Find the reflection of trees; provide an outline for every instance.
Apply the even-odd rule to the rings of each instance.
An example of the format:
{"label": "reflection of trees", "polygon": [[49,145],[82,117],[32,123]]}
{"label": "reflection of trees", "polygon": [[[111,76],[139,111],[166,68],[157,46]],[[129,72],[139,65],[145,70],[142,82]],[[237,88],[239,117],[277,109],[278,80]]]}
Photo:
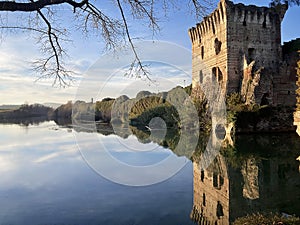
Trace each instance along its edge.
{"label": "reflection of trees", "polygon": [[19,118],[9,118],[11,119],[1,120],[2,125],[3,124],[17,124],[22,126],[37,125],[43,122],[49,121],[48,117],[46,116],[42,116],[40,117],[35,117]]}
{"label": "reflection of trees", "polygon": [[201,157],[201,149],[197,149],[193,157],[194,183],[194,205],[191,214],[191,219],[200,224],[228,224],[239,217],[256,212],[275,212],[293,214],[299,215],[300,209],[300,178],[298,170],[298,163],[296,159],[299,155],[300,141],[296,134],[282,134],[278,135],[250,135],[236,136],[235,148],[223,149],[208,168],[203,169],[198,165]]}

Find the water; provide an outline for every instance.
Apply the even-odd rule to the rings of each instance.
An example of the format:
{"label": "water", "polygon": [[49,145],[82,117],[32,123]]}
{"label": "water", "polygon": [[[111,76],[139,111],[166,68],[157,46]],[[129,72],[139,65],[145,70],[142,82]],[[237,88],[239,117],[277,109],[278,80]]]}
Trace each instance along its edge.
{"label": "water", "polygon": [[[39,125],[22,126],[16,125],[1,125],[0,134],[0,172],[1,176],[0,189],[0,224],[32,224],[48,224],[123,224],[192,224],[189,217],[192,206],[192,192],[193,188],[192,169],[192,164],[188,163],[180,172],[170,179],[160,183],[144,187],[138,187],[126,186],[114,183],[100,176],[91,169],[83,159],[77,147],[74,136],[74,131],[67,128],[60,128],[53,122],[46,122]],[[109,145],[113,136],[104,136],[99,134],[100,140]],[[81,133],[86,138],[93,134]],[[111,170],[118,170],[118,168],[111,168]],[[135,143],[134,138],[130,142]],[[154,158],[157,153],[153,152]],[[163,153],[159,152],[159,157]],[[113,153],[117,155],[118,151]]]}
{"label": "water", "polygon": [[[236,137],[235,148],[228,148],[222,151],[208,168],[201,169],[195,156],[193,162],[189,161],[190,156],[183,151],[174,153],[170,150],[143,138],[146,134],[135,131],[137,137],[122,131],[115,136],[109,127],[102,127],[101,133],[93,133],[78,128],[62,127],[51,121],[34,125],[0,124],[0,131],[0,225],[11,225],[28,224],[33,225],[72,224],[106,224],[119,225],[146,224],[167,225],[194,224],[193,221],[215,224],[228,224],[238,217],[254,212],[273,212],[300,215],[300,182],[299,163],[296,159],[300,154],[300,138],[293,134],[263,135],[245,135]],[[131,165],[139,168],[154,165],[158,162],[164,162],[167,158],[171,160],[168,166],[157,172],[156,176],[161,177],[175,164],[185,161],[185,166],[172,177],[156,184],[145,186],[128,186],[120,184],[116,180],[112,181],[98,174],[97,163],[104,165],[107,171],[116,174],[126,174],[129,180],[136,175],[126,173],[121,165]],[[119,165],[111,165],[105,161],[101,161],[101,151],[104,147],[114,159],[123,163]],[[144,177],[140,176],[138,181],[147,180],[147,173]],[[168,143],[177,143],[168,139]],[[83,144],[87,149],[83,152]],[[87,160],[87,154],[92,157]]]}

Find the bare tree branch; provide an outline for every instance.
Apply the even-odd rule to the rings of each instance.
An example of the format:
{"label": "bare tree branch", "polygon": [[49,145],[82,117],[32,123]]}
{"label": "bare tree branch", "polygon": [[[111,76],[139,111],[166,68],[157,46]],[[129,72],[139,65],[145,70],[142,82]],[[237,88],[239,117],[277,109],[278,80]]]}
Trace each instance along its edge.
{"label": "bare tree branch", "polygon": [[57,5],[61,4],[66,3],[74,7],[75,8],[80,8],[85,5],[88,1],[89,0],[84,0],[80,2],[77,3],[77,2],[70,0],[39,0],[37,1],[31,1],[27,3],[11,1],[0,1],[0,11],[14,11],[31,12],[39,10],[46,7],[46,6]]}
{"label": "bare tree branch", "polygon": [[[36,65],[34,69],[35,70],[41,74],[40,78],[50,78],[54,77],[54,80],[53,85],[57,85],[65,87],[65,86],[69,85],[68,81],[66,80],[72,80],[72,78],[70,74],[70,71],[67,71],[62,65],[62,57],[65,52],[64,51],[60,44],[58,35],[55,32],[52,28],[51,24],[44,14],[42,13],[40,9],[37,9],[37,12],[39,16],[40,16],[47,26],[47,33],[48,43],[50,43],[50,48],[45,48],[46,51],[50,53],[50,55],[48,58],[36,61],[35,63]],[[33,0],[29,1],[33,2]]]}
{"label": "bare tree branch", "polygon": [[[127,22],[123,9],[122,4],[121,6],[120,0],[117,0],[118,6],[119,9],[122,17],[125,28],[125,32],[129,43],[134,54],[135,59],[133,61],[129,69],[128,74],[130,76],[143,77],[143,76],[150,80],[151,81],[150,77],[149,76],[149,72],[142,63],[136,50],[133,42],[131,37]],[[135,72],[135,74],[132,73]]]}
{"label": "bare tree branch", "polygon": [[[64,67],[64,58],[67,54],[61,42],[68,41],[65,37],[67,29],[60,29],[56,24],[57,12],[54,11],[54,6],[65,4],[72,6],[75,18],[79,18],[80,29],[86,34],[90,31],[96,31],[96,34],[101,36],[106,44],[107,49],[115,49],[121,45],[128,43],[134,55],[134,58],[126,76],[132,76],[145,78],[152,82],[150,75],[146,65],[143,64],[135,47],[134,40],[129,29],[129,24],[128,15],[131,15],[134,19],[146,21],[153,34],[159,30],[158,18],[156,17],[158,8],[162,8],[166,13],[172,2],[167,0],[160,1],[156,0],[122,0],[113,0],[118,11],[120,12],[121,18],[117,18],[108,14],[98,6],[93,4],[88,0],[30,0],[24,3],[23,0],[7,1],[0,1],[0,12],[8,11],[15,12],[29,12],[29,23],[25,25],[23,21],[18,21],[17,25],[4,24],[0,25],[0,29],[32,31],[38,34],[38,42],[40,49],[44,56],[40,59],[34,62],[34,69],[40,76],[38,80],[44,78],[50,78],[54,79],[54,85],[67,86],[73,79],[72,72]],[[190,0],[196,14],[201,16],[205,14],[209,8],[207,5],[215,0]],[[291,0],[295,2],[300,0]]]}

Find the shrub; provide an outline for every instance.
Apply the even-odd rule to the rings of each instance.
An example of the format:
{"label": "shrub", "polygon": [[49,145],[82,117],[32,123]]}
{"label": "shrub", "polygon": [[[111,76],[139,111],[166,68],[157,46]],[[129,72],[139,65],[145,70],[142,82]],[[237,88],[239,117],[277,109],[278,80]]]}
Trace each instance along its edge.
{"label": "shrub", "polygon": [[254,214],[243,217],[236,219],[233,223],[233,225],[299,225],[300,223],[300,219],[296,217],[292,216],[285,216],[277,214],[271,214],[273,213],[267,214],[263,214],[257,213],[255,214]]}

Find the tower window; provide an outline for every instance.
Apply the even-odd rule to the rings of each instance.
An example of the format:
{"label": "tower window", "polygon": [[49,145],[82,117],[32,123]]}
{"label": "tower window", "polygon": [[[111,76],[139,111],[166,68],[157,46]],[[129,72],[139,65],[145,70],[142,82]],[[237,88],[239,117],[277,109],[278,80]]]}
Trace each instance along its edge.
{"label": "tower window", "polygon": [[203,60],[204,56],[204,46],[201,46],[201,57]]}
{"label": "tower window", "polygon": [[252,62],[255,58],[255,49],[253,48],[249,48],[248,51],[248,57],[250,62]]}
{"label": "tower window", "polygon": [[202,85],[203,82],[203,73],[201,69],[199,72],[199,80]]}
{"label": "tower window", "polygon": [[213,187],[218,188],[219,184],[218,186],[218,175],[215,173],[213,173]]}
{"label": "tower window", "polygon": [[219,202],[221,201],[217,201],[217,207],[216,214],[219,220],[220,218],[220,217],[224,216],[223,207],[221,203]]}
{"label": "tower window", "polygon": [[220,53],[221,49],[222,42],[217,39],[219,38],[215,38],[214,45],[216,55],[218,55]]}
{"label": "tower window", "polygon": [[216,82],[216,81],[220,83],[221,82],[223,81],[223,75],[219,67],[213,67],[212,70],[212,81],[215,82]]}
{"label": "tower window", "polygon": [[202,182],[204,182],[204,170],[201,170],[201,176],[200,177]]}

